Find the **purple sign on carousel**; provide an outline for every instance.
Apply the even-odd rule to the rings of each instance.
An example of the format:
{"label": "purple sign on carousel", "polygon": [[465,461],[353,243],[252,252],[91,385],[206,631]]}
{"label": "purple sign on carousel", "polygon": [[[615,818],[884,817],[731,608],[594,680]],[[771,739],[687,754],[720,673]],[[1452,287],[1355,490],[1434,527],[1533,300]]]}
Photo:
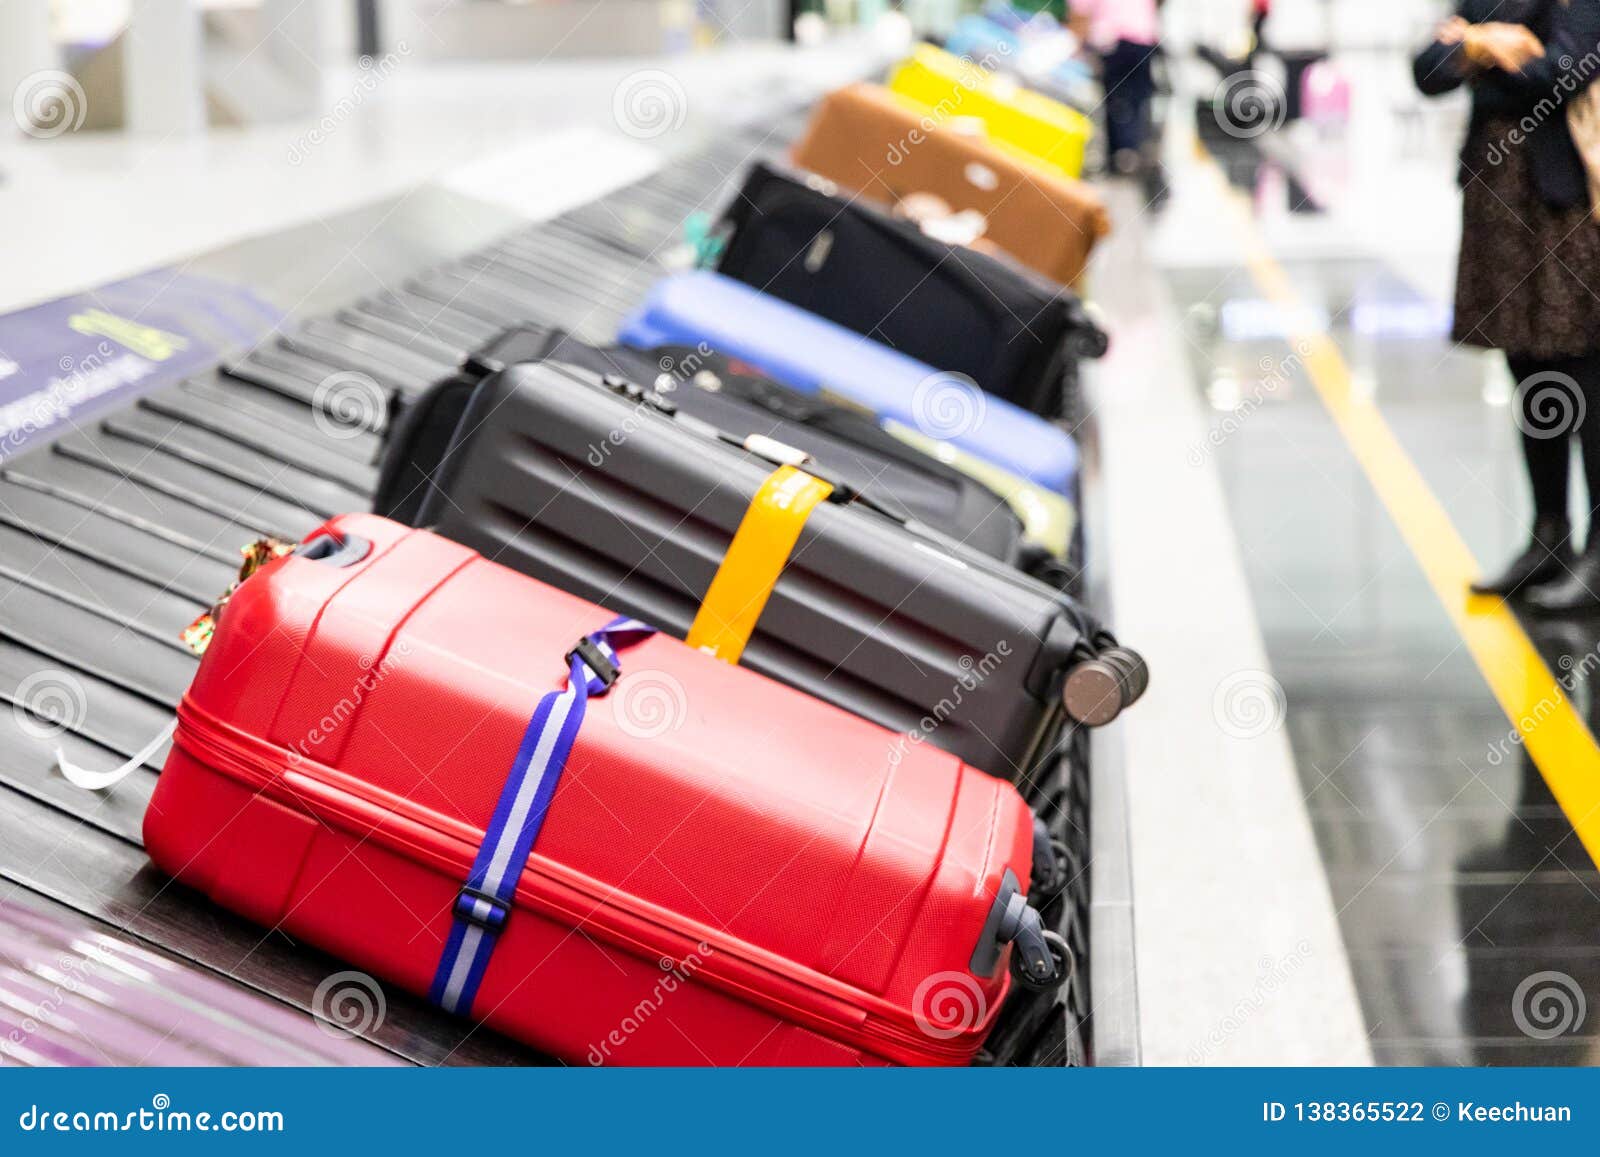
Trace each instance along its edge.
{"label": "purple sign on carousel", "polygon": [[0,316],[0,462],[30,445],[50,440],[93,414],[125,404],[127,399],[210,366],[231,349],[251,345],[281,320],[281,314],[248,290],[211,278],[162,269]]}

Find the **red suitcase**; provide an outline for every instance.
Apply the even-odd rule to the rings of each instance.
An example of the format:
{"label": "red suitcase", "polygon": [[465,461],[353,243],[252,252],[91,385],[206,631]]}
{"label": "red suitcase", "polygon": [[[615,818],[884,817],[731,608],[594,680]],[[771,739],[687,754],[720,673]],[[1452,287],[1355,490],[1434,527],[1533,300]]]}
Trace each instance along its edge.
{"label": "red suitcase", "polygon": [[283,930],[574,1064],[964,1064],[975,1056],[1017,975],[1043,984],[1058,978],[1066,963],[1025,902],[1034,832],[1028,807],[1009,784],[745,669],[719,662],[663,635],[640,636],[597,607],[500,566],[453,542],[367,514],[337,518],[236,588],[180,710],[175,743],[144,822],[148,852],[161,868],[251,919]]}

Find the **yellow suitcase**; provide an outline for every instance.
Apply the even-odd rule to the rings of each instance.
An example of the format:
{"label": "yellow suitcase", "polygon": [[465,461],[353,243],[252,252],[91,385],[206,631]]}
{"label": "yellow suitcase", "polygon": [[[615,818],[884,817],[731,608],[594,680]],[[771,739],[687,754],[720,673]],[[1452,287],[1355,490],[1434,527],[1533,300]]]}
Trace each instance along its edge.
{"label": "yellow suitcase", "polygon": [[882,422],[883,428],[894,436],[985,485],[1003,498],[1022,523],[1024,539],[1056,558],[1068,560],[1076,523],[1076,512],[1071,502],[1064,496],[1044,489],[986,460],[959,449],[948,442],[932,438],[911,427],[890,419]]}
{"label": "yellow suitcase", "polygon": [[1086,145],[1092,133],[1091,121],[1078,111],[932,45],[922,45],[895,69],[889,88],[925,106],[927,116],[940,123],[957,118],[974,118],[982,123],[990,140],[1068,177],[1078,178],[1082,171]]}

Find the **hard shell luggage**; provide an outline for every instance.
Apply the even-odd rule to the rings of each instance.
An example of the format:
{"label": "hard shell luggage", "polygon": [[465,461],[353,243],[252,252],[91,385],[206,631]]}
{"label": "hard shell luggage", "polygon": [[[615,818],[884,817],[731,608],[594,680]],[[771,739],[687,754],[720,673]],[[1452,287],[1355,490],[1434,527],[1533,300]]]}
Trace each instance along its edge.
{"label": "hard shell luggage", "polygon": [[672,275],[659,281],[619,329],[620,340],[636,347],[707,344],[713,351],[757,365],[765,374],[801,392],[840,397],[996,464],[1036,485],[1075,498],[1078,463],[1076,444],[1064,430],[1021,408],[984,392],[957,375],[939,370],[728,277],[705,270]]}
{"label": "hard shell luggage", "polygon": [[983,14],[971,13],[960,18],[942,44],[945,51],[958,57],[970,59],[985,68],[1015,77],[1043,94],[1086,114],[1092,114],[1100,101],[1097,83],[1089,64],[1078,56],[1082,42],[1047,14],[1041,13],[1016,27],[995,20],[987,9]]}
{"label": "hard shell luggage", "polygon": [[1070,597],[929,529],[906,523],[790,448],[763,438],[737,439],[679,410],[667,397],[620,378],[548,362],[521,364],[489,376],[468,403],[437,483],[416,516],[417,523],[580,597],[604,601],[730,662],[741,663],[899,732],[908,744],[930,742],[997,776],[1024,781],[1034,757],[1054,741],[1079,666],[1096,644],[1099,627]]}
{"label": "hard shell luggage", "polygon": [[[1075,506],[1062,495],[1048,491],[991,462],[893,420],[882,423],[884,431],[917,450],[976,480],[1004,498],[1020,521],[1025,543],[1039,549],[1049,558],[1066,560],[1075,564],[1081,560],[1081,526]],[[1038,577],[1046,577],[1039,564],[1024,564],[1023,568]],[[1046,578],[1058,586],[1054,578]]]}
{"label": "hard shell luggage", "polygon": [[1083,113],[932,45],[923,44],[895,69],[889,87],[929,108],[929,115],[942,120],[960,116],[981,120],[989,138],[1022,151],[1040,165],[1072,178],[1081,176],[1086,146],[1092,134],[1092,123]]}
{"label": "hard shell luggage", "polygon": [[145,818],[144,841],[156,865],[233,910],[571,1063],[766,1065],[963,1064],[973,1059],[1014,986],[1009,966],[1041,985],[1065,975],[1067,955],[1026,902],[1034,835],[1030,812],[1014,789],[928,744],[898,754],[893,734],[497,565],[450,541],[365,514],[324,523],[294,551],[244,578],[220,611],[216,633],[179,708],[175,742]]}
{"label": "hard shell luggage", "polygon": [[600,373],[618,375],[666,394],[681,410],[741,438],[755,434],[806,450],[825,468],[904,517],[926,523],[980,552],[1027,569],[1054,556],[1048,545],[1025,537],[1020,503],[883,430],[870,416],[788,389],[741,364],[694,347],[659,347],[653,350],[592,346],[561,330],[529,325],[510,329],[474,354],[415,405],[414,415],[386,445],[373,510],[386,516],[411,523],[440,473],[449,439],[472,392],[486,375],[513,364],[552,360]]}
{"label": "hard shell luggage", "polygon": [[893,206],[916,194],[933,194],[953,211],[982,214],[982,237],[1034,271],[1068,286],[1079,282],[1095,244],[1110,231],[1110,221],[1101,195],[1086,184],[1030,166],[950,122],[928,121],[925,108],[881,86],[860,82],[835,91],[818,103],[807,132],[793,148],[792,161],[866,198]]}
{"label": "hard shell luggage", "polygon": [[856,199],[845,199],[826,181],[802,181],[762,165],[752,167],[740,195],[730,203],[723,220],[731,229],[718,271],[941,370],[971,378],[981,389],[1045,417],[1060,416],[1078,360],[1104,353],[1105,337],[1075,294],[1004,260],[929,237],[913,222],[897,220]]}

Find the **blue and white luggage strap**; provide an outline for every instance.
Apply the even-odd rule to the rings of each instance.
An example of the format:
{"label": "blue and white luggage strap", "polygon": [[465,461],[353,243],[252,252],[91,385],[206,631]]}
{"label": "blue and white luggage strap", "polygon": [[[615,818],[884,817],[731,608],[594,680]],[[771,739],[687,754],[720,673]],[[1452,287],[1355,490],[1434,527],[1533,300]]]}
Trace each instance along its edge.
{"label": "blue and white luggage strap", "polygon": [[431,1001],[448,1011],[468,1016],[491,954],[512,909],[516,886],[544,819],[583,719],[590,696],[603,696],[621,674],[616,650],[653,635],[655,629],[632,618],[620,617],[583,639],[567,654],[568,688],[546,694],[539,702],[525,732],[470,873],[453,906],[454,922],[428,995]]}

